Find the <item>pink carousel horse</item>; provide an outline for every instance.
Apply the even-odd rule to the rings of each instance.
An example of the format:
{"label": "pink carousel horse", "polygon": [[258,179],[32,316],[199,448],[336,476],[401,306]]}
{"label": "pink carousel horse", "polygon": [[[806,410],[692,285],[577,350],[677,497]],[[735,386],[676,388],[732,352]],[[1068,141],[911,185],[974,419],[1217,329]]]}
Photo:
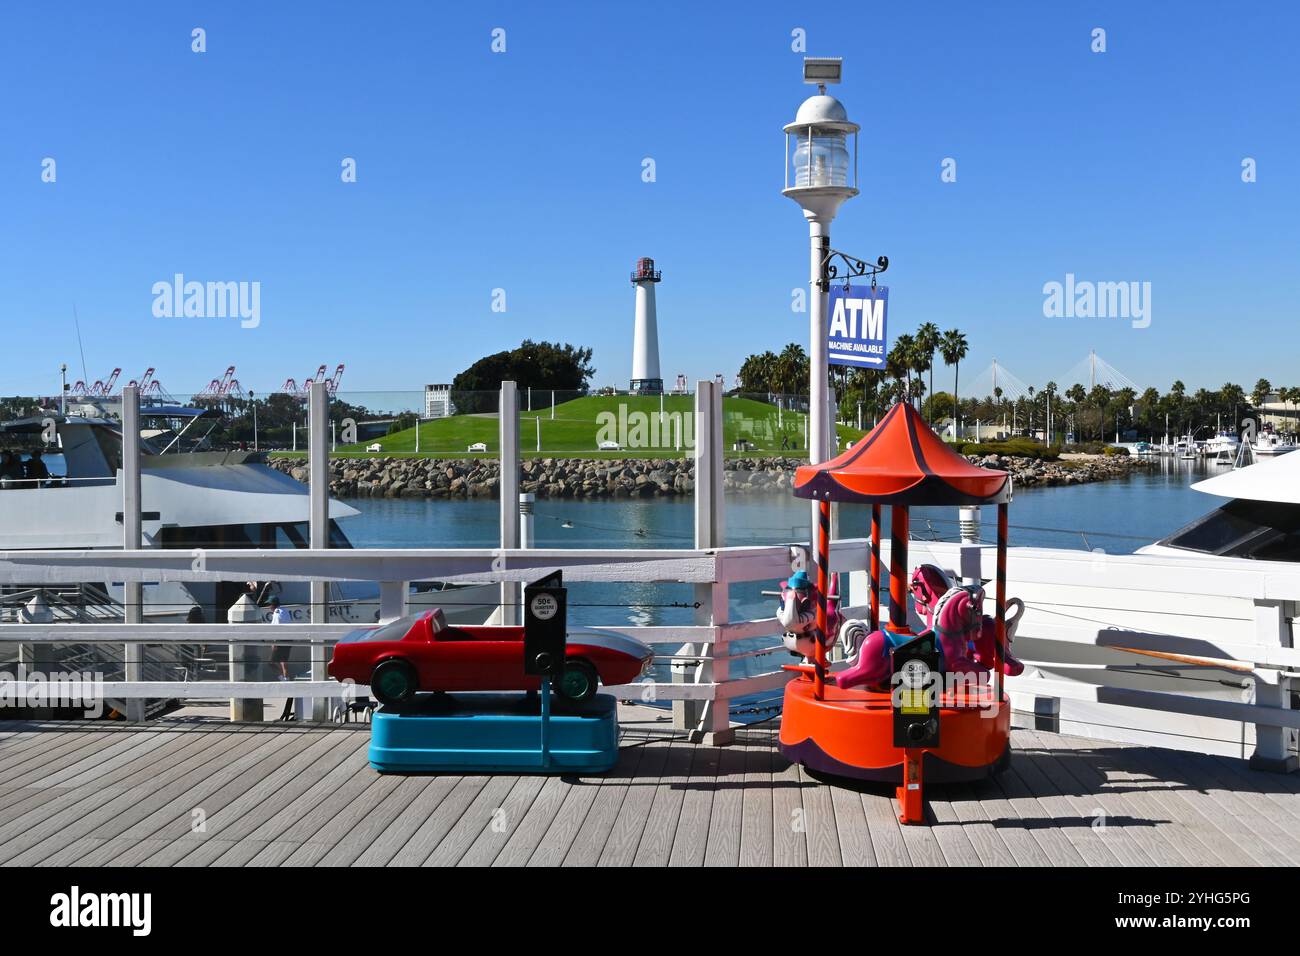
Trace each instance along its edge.
{"label": "pink carousel horse", "polygon": [[[943,670],[954,673],[987,673],[994,663],[996,640],[996,621],[982,612],[984,592],[981,586],[952,586],[943,571],[934,565],[920,565],[913,572],[910,587],[917,613],[925,619],[927,628],[934,631],[940,642]],[[880,630],[861,636],[865,628],[861,621],[847,621],[842,632],[846,645],[857,644],[857,656],[848,668],[834,675],[836,685],[845,688],[856,686],[883,687],[891,676],[889,651],[895,642],[886,631]],[[1013,677],[1023,672],[1023,664],[1011,655],[1009,646],[1023,611],[1023,602],[1018,599],[1008,601],[1007,638],[1003,651],[1003,674]]]}
{"label": "pink carousel horse", "polygon": [[[953,586],[941,568],[927,564],[918,566],[912,574],[910,589],[917,612],[937,635],[943,650],[945,670],[960,672],[992,670],[995,660],[997,621],[983,612],[985,590],[980,585]],[[1006,642],[1003,648],[1002,673],[1007,676],[1019,676],[1025,667],[1011,654],[1010,645],[1025,606],[1019,598],[1007,601]]]}

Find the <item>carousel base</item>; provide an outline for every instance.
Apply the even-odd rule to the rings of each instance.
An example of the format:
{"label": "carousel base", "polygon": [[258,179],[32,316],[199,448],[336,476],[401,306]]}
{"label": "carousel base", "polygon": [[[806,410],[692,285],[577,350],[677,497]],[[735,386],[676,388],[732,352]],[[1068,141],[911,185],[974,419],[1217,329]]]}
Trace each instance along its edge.
{"label": "carousel base", "polygon": [[[822,701],[813,697],[813,681],[799,678],[786,684],[779,740],[780,751],[790,761],[827,775],[865,781],[899,784],[903,779],[904,749],[893,746],[893,716],[889,692],[826,685]],[[1000,773],[1010,762],[1011,703],[1004,695],[1001,701],[981,706],[940,706],[940,746],[922,753],[922,778],[927,784],[976,781]]]}

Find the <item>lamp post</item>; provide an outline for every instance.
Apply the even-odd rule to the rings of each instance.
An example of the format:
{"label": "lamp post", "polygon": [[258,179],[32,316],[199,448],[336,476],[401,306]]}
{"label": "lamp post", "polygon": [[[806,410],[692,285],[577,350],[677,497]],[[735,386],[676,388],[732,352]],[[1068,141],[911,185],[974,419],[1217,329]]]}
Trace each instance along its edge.
{"label": "lamp post", "polygon": [[258,435],[257,412],[256,405],[254,401],[254,391],[250,389],[248,393],[249,402],[252,409],[253,419],[253,450],[258,451]]}
{"label": "lamp post", "polygon": [[66,401],[68,388],[66,379],[67,363],[61,363],[60,368],[61,381],[60,400],[60,414],[66,417]]}
{"label": "lamp post", "polygon": [[[810,246],[809,351],[810,367],[808,433],[809,461],[815,465],[829,458],[827,311],[829,285],[830,225],[843,202],[857,195],[857,124],[849,122],[846,110],[838,100],[826,94],[826,83],[840,83],[842,62],[839,58],[804,58],[804,83],[817,83],[818,93],[802,102],[792,123],[785,126],[785,187],[782,193],[799,204],[809,227]],[[811,528],[817,529],[819,505],[815,500],[812,504]],[[852,156],[848,144],[849,134],[853,134]]]}

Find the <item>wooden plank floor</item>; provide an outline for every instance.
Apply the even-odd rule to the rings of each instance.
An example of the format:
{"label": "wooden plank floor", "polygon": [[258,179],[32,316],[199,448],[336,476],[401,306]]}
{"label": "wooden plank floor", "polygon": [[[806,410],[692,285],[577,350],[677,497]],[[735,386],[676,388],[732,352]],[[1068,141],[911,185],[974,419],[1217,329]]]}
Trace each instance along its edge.
{"label": "wooden plank floor", "polygon": [[1010,771],[978,784],[929,787],[929,827],[899,826],[889,787],[831,788],[780,758],[772,724],[740,731],[734,747],[695,746],[651,718],[624,723],[620,763],[608,774],[590,777],[379,775],[367,766],[368,727],[166,720],[144,725],[31,722],[0,726],[0,865],[292,865],[985,866],[1293,865],[1300,860],[1300,779],[1253,772],[1240,760],[1015,730]]}

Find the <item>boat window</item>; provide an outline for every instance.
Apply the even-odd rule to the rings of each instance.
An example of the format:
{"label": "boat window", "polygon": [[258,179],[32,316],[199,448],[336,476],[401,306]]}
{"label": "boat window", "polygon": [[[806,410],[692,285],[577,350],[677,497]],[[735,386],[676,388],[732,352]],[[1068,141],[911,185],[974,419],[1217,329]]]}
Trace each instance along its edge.
{"label": "boat window", "polygon": [[1273,561],[1300,561],[1300,505],[1295,504],[1237,499],[1181,529],[1160,542],[1168,546],[1218,556],[1239,557]]}
{"label": "boat window", "polygon": [[277,524],[277,547],[294,548],[307,548],[309,544],[306,534],[306,525],[302,523]]}
{"label": "boat window", "polygon": [[[296,522],[279,526],[281,533],[287,537],[293,548],[308,548],[310,544],[310,527],[308,522]],[[332,549],[352,549],[351,543],[335,520],[331,519],[329,523],[328,547]]]}
{"label": "boat window", "polygon": [[162,548],[190,548],[199,547],[216,549],[225,548],[248,548],[261,546],[261,536],[260,525],[222,525],[217,526],[165,527],[160,529],[158,540]]}
{"label": "boat window", "polygon": [[108,427],[95,425],[90,430],[108,467],[110,473],[120,470],[122,466],[122,451],[120,435]]}
{"label": "boat window", "polygon": [[[66,460],[61,452],[47,452],[42,454],[42,459],[49,473],[51,478],[65,478],[69,475]],[[25,460],[30,460],[30,455],[26,455]]]}

